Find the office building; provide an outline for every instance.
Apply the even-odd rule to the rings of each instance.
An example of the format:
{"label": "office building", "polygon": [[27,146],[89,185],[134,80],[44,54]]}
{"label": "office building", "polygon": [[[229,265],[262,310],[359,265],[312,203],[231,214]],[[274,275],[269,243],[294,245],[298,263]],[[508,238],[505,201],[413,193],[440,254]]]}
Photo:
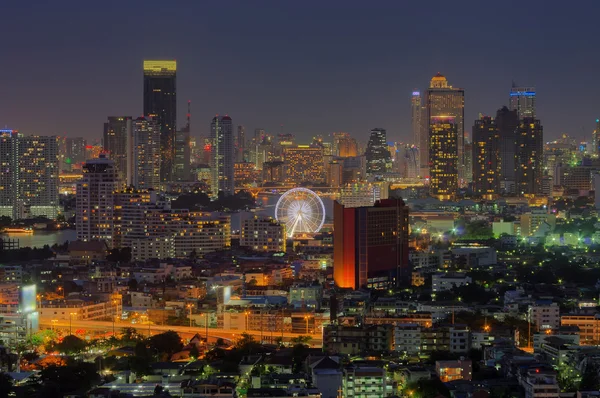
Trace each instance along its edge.
{"label": "office building", "polygon": [[338,202],[347,208],[358,207],[369,207],[374,205],[378,201],[388,198],[388,188],[387,183],[382,182],[380,183],[361,183],[347,184],[341,188]]}
{"label": "office building", "polygon": [[346,207],[338,202],[334,202],[334,278],[336,285],[342,288],[350,288],[357,289],[362,287],[377,288],[383,288],[404,285],[410,277],[408,258],[408,208],[401,199],[385,199],[375,203],[374,206],[352,208]]}
{"label": "office building", "polygon": [[592,156],[596,156],[600,155],[600,119],[596,119],[596,127],[593,132],[592,139],[592,145],[591,154]]}
{"label": "office building", "polygon": [[388,149],[386,129],[376,128],[371,130],[370,136],[365,154],[366,158],[366,169],[367,175],[376,176],[380,176],[390,171],[391,171],[391,156]]}
{"label": "office building", "polygon": [[398,169],[401,178],[415,179],[418,178],[420,171],[419,156],[420,150],[414,145],[409,145],[407,144],[399,150],[399,156],[396,161],[399,165]]}
{"label": "office building", "polygon": [[429,145],[430,183],[429,187],[430,195],[441,200],[447,200],[455,197],[458,189],[459,172],[458,133],[456,119],[452,116],[438,116],[436,117],[431,117],[429,123]]}
{"label": "office building", "polygon": [[519,119],[517,111],[508,109],[506,106],[497,111],[495,121],[499,136],[499,153],[500,173],[499,177],[500,183],[500,192],[506,194],[512,194],[516,193],[516,154],[517,130],[519,126]]}
{"label": "office building", "polygon": [[299,145],[284,149],[284,159],[286,166],[286,182],[299,185],[304,182],[318,183],[325,181],[325,173],[323,152],[323,148],[317,145]]}
{"label": "office building", "polygon": [[210,141],[211,139],[211,171],[212,175],[211,182],[211,194],[215,199],[221,191],[226,196],[234,194],[234,162],[235,152],[232,119],[228,116],[217,116],[212,119]]}
{"label": "office building", "polygon": [[186,116],[186,125],[175,133],[175,158],[173,166],[173,181],[190,181],[191,151],[191,101],[188,101],[188,110]]}
{"label": "office building", "polygon": [[129,116],[109,116],[108,121],[104,123],[103,148],[109,158],[115,162],[115,166],[118,172],[120,185],[127,184],[127,171],[128,163],[131,152],[129,146],[131,145],[130,141],[132,138],[132,118]]}
{"label": "office building", "polygon": [[144,116],[153,118],[160,127],[160,153],[161,161],[160,182],[167,182],[173,180],[173,167],[175,156],[175,140],[177,125],[176,110],[177,112],[176,87],[176,77],[177,65],[175,60],[145,60],[143,65],[144,71],[144,91],[143,112]]}
{"label": "office building", "polygon": [[250,218],[243,220],[241,231],[240,246],[249,248],[256,251],[269,252],[286,252],[286,233],[284,224],[280,224],[276,219],[255,216]]}
{"label": "office building", "polygon": [[236,187],[247,187],[252,184],[257,182],[261,173],[255,169],[255,165],[250,162],[244,162],[238,163],[237,161],[234,165],[234,181]]}
{"label": "office building", "polygon": [[333,132],[332,154],[333,156],[344,157],[352,157],[358,155],[358,144],[355,139],[351,137],[349,133],[341,132]]}
{"label": "office building", "polygon": [[492,199],[499,194],[500,182],[499,178],[501,169],[500,156],[500,135],[494,119],[487,116],[481,116],[480,119],[475,121],[472,131],[473,186],[474,193],[488,199]]}
{"label": "office building", "polygon": [[540,121],[529,117],[522,118],[518,128],[516,146],[516,186],[517,194],[522,195],[532,195],[541,194],[542,190],[543,164],[543,128]]}
{"label": "office building", "polygon": [[[418,91],[413,91],[411,98],[411,125],[413,145],[422,149],[421,144],[422,137],[421,137],[423,129],[422,126],[423,109],[421,93]],[[416,161],[420,162],[420,158]],[[420,171],[416,174],[420,174]],[[419,170],[420,168],[420,163],[419,164]]]}
{"label": "office building", "polygon": [[84,241],[100,240],[105,242],[111,249],[117,242],[116,230],[117,222],[114,193],[117,189],[119,184],[118,172],[113,161],[103,156],[96,159],[90,159],[83,165],[83,179],[77,183],[76,198],[76,223],[77,239]]}
{"label": "office building", "polygon": [[236,157],[235,161],[239,163],[246,161],[246,157],[245,152],[246,149],[245,144],[245,127],[241,125],[237,125],[237,134],[235,144]]}
{"label": "office building", "polygon": [[528,118],[536,118],[536,108],[535,110],[536,96],[535,87],[518,87],[513,83],[510,94],[510,109],[517,112],[519,119]]}
{"label": "office building", "polygon": [[160,176],[161,165],[163,160],[160,148],[161,133],[159,124],[151,118],[139,117],[133,123],[133,129],[134,143],[133,150],[132,181],[133,186],[139,189],[150,189],[159,190],[161,181]]}
{"label": "office building", "polygon": [[0,178],[0,215],[7,216],[13,219],[19,219],[35,217],[45,217],[55,220],[59,212],[59,138],[55,136],[24,136],[13,130],[0,130],[0,164],[2,171]]}
{"label": "office building", "polygon": [[[464,90],[459,88],[454,88],[448,84],[447,79],[439,73],[431,79],[429,88],[427,91],[427,116],[424,122],[428,124],[428,133],[426,137],[428,141],[422,147],[420,155],[427,158],[421,160],[421,165],[426,164],[430,169],[432,165],[432,161],[429,157],[431,153],[425,154],[426,148],[430,148],[429,141],[433,133],[431,123],[432,119],[440,117],[444,118],[453,117],[456,131],[457,141],[456,145],[457,149],[457,160],[458,178],[463,182],[469,182],[471,176],[465,176],[464,159]],[[430,170],[424,175],[432,175]]]}

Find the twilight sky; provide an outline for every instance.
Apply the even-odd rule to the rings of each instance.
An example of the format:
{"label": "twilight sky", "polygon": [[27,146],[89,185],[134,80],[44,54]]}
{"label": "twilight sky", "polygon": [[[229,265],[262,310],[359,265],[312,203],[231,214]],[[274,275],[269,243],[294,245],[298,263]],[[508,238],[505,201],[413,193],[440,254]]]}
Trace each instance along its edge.
{"label": "twilight sky", "polygon": [[0,75],[0,127],[8,126],[27,134],[64,134],[100,140],[103,122],[108,115],[140,115],[142,110],[142,59],[176,58],[178,62],[179,125],[184,125],[186,101],[192,100],[192,130],[195,136],[206,134],[212,115],[229,113],[235,124],[244,124],[248,133],[258,126],[272,133],[292,132],[302,141],[316,134],[346,131],[365,141],[371,127],[386,127],[389,139],[402,140],[410,139],[410,96],[414,88],[425,90],[431,77],[440,70],[453,86],[465,88],[467,131],[478,113],[491,114],[507,102],[511,81],[537,87],[538,115],[544,126],[547,140],[565,133],[590,140],[595,120],[600,114],[598,14],[599,0],[563,1],[556,0],[504,1],[473,0],[449,1],[407,1],[403,0],[205,1],[106,0],[99,2],[62,0],[37,2],[35,6],[23,1],[3,1],[0,5],[2,20]]}

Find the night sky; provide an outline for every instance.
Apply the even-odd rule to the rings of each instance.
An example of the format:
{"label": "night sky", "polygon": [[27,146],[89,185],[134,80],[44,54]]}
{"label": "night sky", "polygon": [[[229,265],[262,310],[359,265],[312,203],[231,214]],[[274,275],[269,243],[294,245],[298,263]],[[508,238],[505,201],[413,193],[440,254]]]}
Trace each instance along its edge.
{"label": "night sky", "polygon": [[598,24],[600,2],[596,0],[564,2],[556,0],[536,1],[326,1],[153,1],[35,1],[3,1],[0,10],[2,17],[0,76],[0,124],[27,134],[64,134],[100,140],[104,119],[109,115],[140,115],[142,110],[142,59],[176,58],[178,62],[179,125],[184,125],[186,101],[192,100],[192,129],[194,136],[206,135],[213,114],[230,114],[235,124],[244,124],[248,133],[261,126],[271,133],[294,133],[303,142],[313,135],[345,130],[364,141],[372,127],[386,127],[389,139],[405,140],[410,138],[410,96],[414,88],[425,90],[431,77],[438,71],[447,76],[450,85],[465,88],[467,131],[478,113],[491,114],[507,102],[511,83],[537,86],[538,115],[544,126],[546,140],[565,133],[590,140],[596,117],[600,117],[600,60]]}

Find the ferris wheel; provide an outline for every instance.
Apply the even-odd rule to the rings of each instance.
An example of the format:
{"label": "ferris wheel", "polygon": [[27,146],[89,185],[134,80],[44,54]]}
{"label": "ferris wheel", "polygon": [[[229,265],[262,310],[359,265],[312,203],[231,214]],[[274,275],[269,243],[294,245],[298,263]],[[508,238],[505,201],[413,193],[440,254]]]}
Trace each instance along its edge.
{"label": "ferris wheel", "polygon": [[314,192],[305,188],[295,188],[288,191],[280,197],[276,205],[275,212],[275,218],[286,226],[287,236],[291,237],[298,233],[317,233],[322,227],[325,220],[325,207],[319,196]]}

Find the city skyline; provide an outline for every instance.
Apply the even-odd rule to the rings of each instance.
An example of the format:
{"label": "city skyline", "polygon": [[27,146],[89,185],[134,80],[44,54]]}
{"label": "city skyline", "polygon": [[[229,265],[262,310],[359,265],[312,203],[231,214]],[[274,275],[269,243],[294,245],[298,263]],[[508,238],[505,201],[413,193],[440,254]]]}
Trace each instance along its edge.
{"label": "city skyline", "polygon": [[[337,18],[325,16],[315,19],[315,11],[327,12],[337,9],[336,4],[280,5],[257,12],[241,1],[223,5],[197,4],[184,8],[175,7],[164,15],[165,19],[183,18],[171,32],[156,31],[139,34],[134,27],[118,23],[99,40],[95,37],[104,17],[115,10],[116,2],[102,9],[65,2],[32,16],[17,3],[6,7],[7,29],[21,34],[1,41],[9,59],[2,83],[6,94],[0,101],[0,123],[25,134],[81,136],[93,141],[102,137],[102,124],[109,115],[142,115],[142,64],[144,59],[174,59],[178,60],[179,129],[184,118],[187,99],[194,103],[194,137],[208,136],[207,120],[215,114],[228,114],[250,131],[260,126],[270,133],[293,133],[302,143],[314,135],[345,131],[364,142],[373,126],[385,127],[391,140],[411,142],[410,96],[414,89],[424,91],[430,78],[438,71],[447,76],[454,86],[465,89],[465,131],[480,113],[490,115],[507,103],[512,81],[523,86],[535,86],[537,91],[537,116],[545,126],[547,140],[555,139],[563,133],[590,141],[600,105],[589,80],[597,55],[589,50],[593,23],[586,23],[599,5],[588,2],[590,11],[569,19],[576,10],[555,8],[540,1],[519,5],[523,12],[534,10],[544,4],[545,18],[530,22],[524,37],[518,22],[510,17],[512,6],[495,11],[495,16],[479,22],[467,18],[467,13],[486,12],[488,5],[466,2],[447,10],[441,5],[433,15],[426,13],[425,6],[397,4],[385,2],[366,8],[352,2],[339,11]],[[226,10],[235,24],[230,32],[216,34],[213,29],[218,19],[191,27],[192,18],[199,13],[214,15]],[[448,15],[464,18],[449,35],[440,36],[435,24]],[[45,58],[47,39],[59,44],[53,49],[53,62],[44,64],[43,75],[31,68]],[[474,48],[493,44],[497,52],[513,56],[475,58]],[[78,37],[71,37],[60,25],[64,18],[72,19]],[[216,54],[222,61],[216,66],[201,60],[208,53]],[[403,36],[404,30],[418,32],[419,45]],[[364,30],[371,22],[386,26],[376,34]],[[576,105],[564,93],[566,89],[575,92],[580,100]],[[431,18],[430,31],[419,28],[424,17]],[[36,24],[35,30],[23,32],[23,21]],[[575,19],[580,22],[557,29],[558,24]],[[123,14],[135,8],[133,4],[121,5]],[[435,41],[438,50],[433,54],[426,49]],[[524,58],[530,59],[527,66],[511,60]],[[89,18],[72,18],[76,12],[89,14]],[[347,35],[330,35],[330,30],[346,31]],[[54,18],[40,18],[47,10]],[[518,38],[521,45],[515,49],[512,43]],[[544,51],[551,41],[554,51]],[[119,63],[107,61],[116,57]],[[147,12],[135,9],[136,14]]]}

